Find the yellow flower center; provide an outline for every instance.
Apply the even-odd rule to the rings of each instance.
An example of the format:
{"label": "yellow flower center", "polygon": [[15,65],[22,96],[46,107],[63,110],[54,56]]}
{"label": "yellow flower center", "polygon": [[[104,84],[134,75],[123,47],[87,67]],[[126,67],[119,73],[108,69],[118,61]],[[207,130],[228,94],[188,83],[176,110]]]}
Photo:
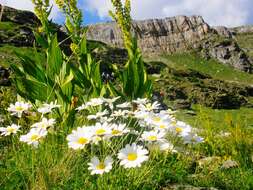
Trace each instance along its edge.
{"label": "yellow flower center", "polygon": [[103,129],[99,129],[97,130],[96,131],[96,135],[102,135],[107,131]]}
{"label": "yellow flower center", "polygon": [[157,136],[152,135],[154,136],[150,136],[149,135],[148,140],[152,141],[156,141],[157,140]]}
{"label": "yellow flower center", "polygon": [[47,127],[48,126],[44,123],[42,123],[41,128],[46,129]]}
{"label": "yellow flower center", "polygon": [[182,128],[178,127],[175,129],[177,133],[180,133],[184,130]]}
{"label": "yellow flower center", "polygon": [[157,117],[153,118],[153,121],[156,122],[160,122],[161,120],[161,118],[160,117]]}
{"label": "yellow flower center", "polygon": [[121,133],[121,131],[115,129],[113,130],[112,131],[112,135],[117,135]]}
{"label": "yellow flower center", "polygon": [[35,134],[31,136],[31,140],[33,141],[37,141],[39,138],[39,136]]}
{"label": "yellow flower center", "polygon": [[161,125],[159,126],[161,129],[165,129],[167,127],[165,125]]}
{"label": "yellow flower center", "polygon": [[135,161],[137,158],[137,154],[135,153],[129,153],[127,157],[128,160],[131,161]]}
{"label": "yellow flower center", "polygon": [[176,125],[176,121],[174,121],[171,123],[173,127],[174,126]]}
{"label": "yellow flower center", "polygon": [[150,103],[149,102],[146,106],[147,109],[152,109],[152,104]]}
{"label": "yellow flower center", "polygon": [[83,145],[88,143],[88,139],[82,137],[78,139],[78,143]]}
{"label": "yellow flower center", "polygon": [[16,109],[16,111],[22,111],[24,109],[20,106],[17,106]]}
{"label": "yellow flower center", "polygon": [[16,130],[15,129],[10,127],[8,127],[7,130],[7,132],[12,133]]}
{"label": "yellow flower center", "polygon": [[101,170],[105,169],[105,164],[102,162],[101,162],[95,167],[99,170]]}

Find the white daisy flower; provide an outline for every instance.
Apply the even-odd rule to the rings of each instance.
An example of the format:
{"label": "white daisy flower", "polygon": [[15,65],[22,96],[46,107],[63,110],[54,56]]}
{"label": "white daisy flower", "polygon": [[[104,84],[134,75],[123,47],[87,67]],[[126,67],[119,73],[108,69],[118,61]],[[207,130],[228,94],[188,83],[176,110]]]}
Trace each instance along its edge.
{"label": "white daisy flower", "polygon": [[172,153],[176,153],[179,152],[175,149],[173,144],[164,139],[165,140],[163,140],[158,143],[159,145],[160,150],[163,151],[167,151]]}
{"label": "white daisy flower", "polygon": [[88,115],[87,118],[89,120],[93,120],[104,117],[106,115],[109,113],[107,110],[102,111],[104,112],[98,112],[94,115]]}
{"label": "white daisy flower", "polygon": [[184,144],[196,144],[204,142],[204,138],[201,137],[196,134],[190,133],[188,135],[184,136],[183,137]]}
{"label": "white daisy flower", "polygon": [[124,103],[116,105],[117,108],[121,108],[122,109],[127,108],[131,108],[132,106],[133,105],[129,102],[124,102]]}
{"label": "white daisy flower", "polygon": [[112,98],[103,98],[103,99],[105,103],[105,104],[109,106],[112,111],[114,107],[113,103],[117,101],[120,97],[119,95],[118,97]]}
{"label": "white daisy flower", "polygon": [[55,123],[55,119],[53,119],[41,118],[43,119],[39,122],[35,123],[30,127],[34,128],[38,128],[45,129],[45,131],[48,127],[52,127]]}
{"label": "white daisy flower", "polygon": [[94,107],[99,106],[103,104],[105,102],[103,98],[93,98],[89,100],[90,101],[86,103],[87,108],[89,106]]}
{"label": "white daisy flower", "polygon": [[110,115],[113,117],[125,117],[128,113],[128,111],[126,110],[116,110]]}
{"label": "white daisy flower", "polygon": [[81,111],[87,109],[89,107],[85,104],[82,104],[82,105],[76,108],[76,110],[80,112]]}
{"label": "white daisy flower", "polygon": [[100,136],[96,136],[96,135],[92,137],[92,142],[96,144],[96,145],[101,141],[104,139]]}
{"label": "white daisy flower", "polygon": [[146,98],[141,98],[143,99],[139,98],[136,98],[138,99],[131,101],[134,103],[139,104],[137,105],[141,104],[145,104],[148,103],[148,99]]}
{"label": "white daisy flower", "polygon": [[130,130],[126,128],[126,124],[112,124],[111,127],[111,134],[109,135],[114,136],[120,136],[122,135],[130,132]]}
{"label": "white daisy flower", "polygon": [[105,101],[101,98],[92,98],[94,99],[90,99],[90,101],[84,104],[83,104],[75,109],[78,111],[81,111],[89,108],[90,107],[94,107],[102,105],[104,102]]}
{"label": "white daisy flower", "polygon": [[99,157],[94,156],[91,160],[91,162],[87,164],[89,165],[88,170],[92,171],[91,172],[91,175],[98,174],[102,175],[104,173],[108,173],[112,168],[113,161],[112,157],[108,156],[106,157],[104,161],[101,161],[97,158]]}
{"label": "white daisy flower", "polygon": [[15,124],[12,124],[12,125],[5,127],[7,128],[1,127],[0,128],[1,135],[6,136],[8,136],[12,134],[16,134],[19,130],[20,126]]}
{"label": "white daisy flower", "polygon": [[106,122],[102,124],[98,122],[97,122],[93,128],[92,127],[92,131],[95,137],[96,136],[103,137],[103,136],[110,135],[112,130],[112,129],[110,124]]}
{"label": "white daisy flower", "polygon": [[10,112],[12,112],[11,115],[14,115],[20,118],[21,118],[23,112],[28,110],[31,106],[29,103],[21,102],[17,102],[14,104],[10,104],[10,106],[7,110]]}
{"label": "white daisy flower", "polygon": [[48,104],[46,103],[41,106],[43,107],[38,108],[38,112],[39,112],[43,114],[51,113],[52,112],[52,108],[53,109],[61,107],[61,106],[56,104],[56,100],[55,102],[50,102],[50,104]]}
{"label": "white daisy flower", "polygon": [[144,131],[142,135],[141,134],[141,138],[142,140],[150,143],[162,141],[164,138],[166,134],[164,134],[166,133],[162,131],[158,131],[152,130],[154,131]]}
{"label": "white daisy flower", "polygon": [[178,111],[174,111],[170,109],[166,110],[162,110],[161,109],[160,114],[163,114],[171,116],[177,112]]}
{"label": "white daisy flower", "polygon": [[47,130],[36,128],[32,128],[28,134],[20,136],[20,141],[27,143],[29,145],[34,145],[32,146],[37,147],[39,143],[39,141],[47,135]]}
{"label": "white daisy flower", "polygon": [[143,162],[147,160],[148,160],[148,158],[147,154],[149,153],[147,149],[146,149],[141,146],[137,145],[134,143],[131,145],[127,144],[125,148],[121,149],[118,154],[118,158],[122,161],[120,161],[120,165],[124,167],[125,168],[129,168],[140,167]]}
{"label": "white daisy flower", "polygon": [[172,120],[172,118],[168,115],[160,114],[160,113],[158,114],[150,113],[150,116],[146,118],[145,119],[146,123],[150,125],[158,125],[166,123],[170,123]]}
{"label": "white daisy flower", "polygon": [[138,109],[142,111],[146,111],[150,112],[154,110],[159,109],[160,104],[156,101],[152,104],[153,103],[139,104]]}
{"label": "white daisy flower", "polygon": [[109,123],[114,119],[111,117],[100,117],[99,119],[98,117],[98,122],[103,123],[105,122]]}
{"label": "white daisy flower", "polygon": [[179,121],[178,121],[175,126],[172,127],[171,130],[178,135],[182,137],[187,136],[192,132],[192,130],[191,126],[186,124],[186,123]]}
{"label": "white daisy flower", "polygon": [[89,144],[92,139],[93,134],[92,133],[89,127],[81,127],[83,128],[78,127],[77,130],[73,130],[72,133],[67,136],[68,146],[73,149],[75,150],[79,149],[83,149],[85,146],[85,145]]}
{"label": "white daisy flower", "polygon": [[141,111],[137,110],[133,112],[135,118],[138,119],[144,119],[149,117],[150,116],[150,112],[145,111]]}

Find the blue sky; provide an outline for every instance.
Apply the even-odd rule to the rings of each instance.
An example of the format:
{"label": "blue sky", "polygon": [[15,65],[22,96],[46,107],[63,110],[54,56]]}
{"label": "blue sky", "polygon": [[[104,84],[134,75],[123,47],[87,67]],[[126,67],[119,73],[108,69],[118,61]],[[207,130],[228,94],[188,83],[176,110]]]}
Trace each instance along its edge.
{"label": "blue sky", "polygon": [[[253,24],[253,0],[132,0],[132,15],[134,19],[138,20],[152,18],[161,18],[173,16],[178,15],[199,15],[203,16],[206,21],[211,25],[237,26],[242,25],[249,24]],[[108,11],[112,8],[110,0],[79,0],[78,3],[80,8],[83,12],[85,24],[95,23],[102,22],[110,20],[108,16]],[[16,8],[21,9],[29,10],[33,10],[33,6],[30,0],[0,0],[0,3]],[[64,18],[55,5],[51,17],[59,23],[63,23]],[[50,3],[54,4],[53,0]]]}

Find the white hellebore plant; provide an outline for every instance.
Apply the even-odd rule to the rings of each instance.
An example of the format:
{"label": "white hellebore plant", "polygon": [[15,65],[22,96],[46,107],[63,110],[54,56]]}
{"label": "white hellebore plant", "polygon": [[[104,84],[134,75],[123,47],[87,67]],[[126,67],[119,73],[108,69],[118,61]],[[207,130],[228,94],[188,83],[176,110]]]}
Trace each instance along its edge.
{"label": "white hellebore plant", "polygon": [[19,130],[20,126],[15,124],[12,124],[12,125],[5,127],[7,128],[1,127],[0,128],[1,135],[6,136],[8,136],[12,134],[16,134]]}
{"label": "white hellebore plant", "polygon": [[20,118],[21,118],[22,114],[24,111],[28,111],[28,109],[32,106],[28,103],[22,102],[17,102],[14,104],[10,104],[10,106],[7,110],[10,112],[12,112],[11,115],[14,115]]}
{"label": "white hellebore plant", "polygon": [[36,147],[38,146],[40,140],[47,135],[47,130],[36,128],[32,128],[28,134],[20,136],[20,141],[27,143],[28,145],[32,145]]}
{"label": "white hellebore plant", "polygon": [[104,161],[100,161],[97,156],[96,158],[96,156],[92,158],[90,163],[88,163],[89,167],[89,168],[87,169],[91,171],[91,175],[98,174],[102,175],[103,173],[107,173],[112,169],[113,159],[109,156],[106,157]]}
{"label": "white hellebore plant", "polygon": [[149,153],[147,149],[146,149],[141,146],[137,145],[134,143],[131,145],[127,144],[125,148],[121,149],[118,154],[118,158],[122,161],[120,161],[120,165],[124,167],[125,168],[129,168],[140,167],[143,162],[148,160],[148,153]]}

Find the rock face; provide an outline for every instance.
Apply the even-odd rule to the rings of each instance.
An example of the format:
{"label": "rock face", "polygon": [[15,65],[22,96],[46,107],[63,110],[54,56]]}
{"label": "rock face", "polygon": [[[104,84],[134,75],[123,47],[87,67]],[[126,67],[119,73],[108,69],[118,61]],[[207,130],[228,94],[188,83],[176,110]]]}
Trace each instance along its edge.
{"label": "rock face", "polygon": [[207,58],[211,58],[209,57],[215,58],[220,62],[226,65],[228,65],[242,71],[244,71],[252,74],[253,68],[249,58],[245,53],[238,45],[234,40],[223,40],[219,42],[211,42],[207,41],[206,43],[200,44],[203,46],[201,47],[205,52],[204,56]]}
{"label": "rock face", "polygon": [[10,84],[9,75],[10,77],[9,71],[1,66],[0,67],[0,86],[9,86]]}
{"label": "rock face", "polygon": [[[138,42],[140,47],[144,53],[168,53],[172,53],[185,51],[192,47],[195,44],[206,37],[210,33],[212,33],[212,31],[208,24],[204,22],[203,18],[199,16],[185,17],[187,16],[179,16],[175,17],[162,19],[153,19],[141,21],[137,21],[133,22],[133,31],[138,38]],[[115,22],[97,24],[89,26],[88,33],[88,39],[100,41],[119,47],[123,47],[123,42],[121,36],[121,30],[117,27]]]}
{"label": "rock face", "polygon": [[[194,49],[198,49],[202,50],[206,53],[205,57],[214,58],[224,64],[229,65],[239,70],[251,73],[253,67],[247,56],[232,38],[233,36],[233,31],[225,27],[218,27],[212,28],[205,22],[201,16],[193,16],[189,17],[183,16],[176,16],[176,17],[161,19],[153,19],[141,21],[134,21],[132,26],[134,34],[137,36],[139,45],[143,53],[147,55],[153,54],[172,53],[183,52]],[[123,47],[123,43],[120,30],[117,26],[115,22],[111,22],[107,23],[102,23],[89,26],[88,33],[88,39],[99,41],[121,48]],[[220,44],[215,43],[209,39],[215,37],[224,39],[218,43]],[[228,38],[231,43],[226,43]]]}
{"label": "rock face", "polygon": [[[17,24],[34,25],[38,25],[40,22],[38,18],[37,18],[35,14],[29,11],[23,11],[12,8],[5,6],[4,7],[4,12],[3,10],[2,20],[0,21],[7,22],[13,22]],[[2,6],[0,3],[0,8],[1,10]]]}
{"label": "rock face", "polygon": [[[40,26],[40,22],[36,15],[33,13],[29,11],[23,11],[4,6],[1,22],[6,23],[7,23],[7,29],[6,27],[0,28],[0,45],[3,44],[10,44],[16,46],[25,46],[29,47],[33,45],[35,38],[33,34],[33,30],[37,27]],[[62,31],[60,26],[54,23],[51,23],[53,29],[57,32],[59,42],[60,41],[64,40],[65,40],[65,42],[65,46],[70,44],[70,40],[66,40],[65,39],[68,37],[63,31]],[[0,11],[1,9],[1,3],[0,5]]]}
{"label": "rock face", "polygon": [[229,28],[229,31],[233,33],[239,34],[248,33],[253,33],[253,26],[247,25],[249,26],[242,26],[231,28]]}

